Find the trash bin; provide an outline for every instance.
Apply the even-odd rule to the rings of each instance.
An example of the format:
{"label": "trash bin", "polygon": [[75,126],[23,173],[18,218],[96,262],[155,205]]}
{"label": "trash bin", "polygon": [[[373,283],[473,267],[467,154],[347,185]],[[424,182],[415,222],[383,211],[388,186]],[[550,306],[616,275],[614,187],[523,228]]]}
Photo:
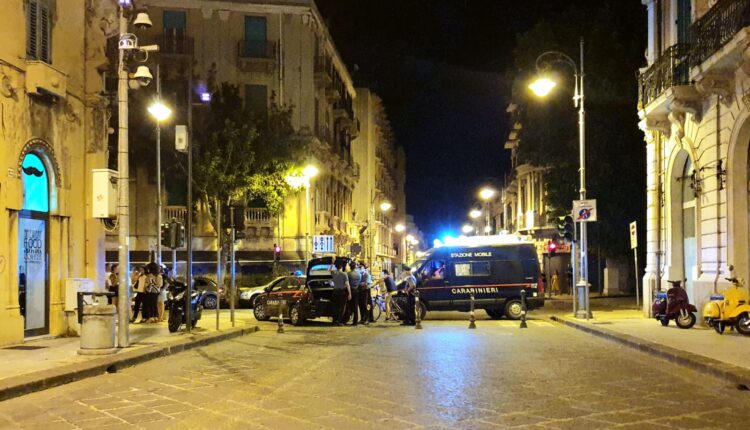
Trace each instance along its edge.
{"label": "trash bin", "polygon": [[114,305],[84,305],[83,307],[79,354],[86,355],[97,355],[110,354],[116,352],[115,343],[115,336],[117,309]]}

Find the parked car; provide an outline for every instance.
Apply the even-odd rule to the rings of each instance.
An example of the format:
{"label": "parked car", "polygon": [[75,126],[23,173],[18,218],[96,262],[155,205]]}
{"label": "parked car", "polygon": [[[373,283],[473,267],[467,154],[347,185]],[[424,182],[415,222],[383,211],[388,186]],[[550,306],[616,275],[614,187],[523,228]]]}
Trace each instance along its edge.
{"label": "parked car", "polygon": [[276,278],[269,283],[254,287],[246,288],[241,288],[239,291],[239,303],[240,307],[248,307],[255,308],[255,303],[258,297],[265,292],[271,291],[275,286],[291,278],[299,278],[304,285],[305,277],[301,276],[296,276],[288,275]]}
{"label": "parked car", "polygon": [[349,259],[345,257],[334,257],[330,256],[311,260],[308,265],[306,278],[302,277],[292,277],[286,282],[280,282],[273,285],[269,291],[265,291],[257,297],[254,312],[255,318],[260,321],[266,321],[273,317],[277,317],[281,314],[283,318],[287,318],[295,325],[302,325],[306,320],[322,317],[332,317],[331,297],[333,289],[331,268],[335,262],[349,263]]}
{"label": "parked car", "polygon": [[[211,279],[202,277],[194,277],[193,282],[194,290],[199,291],[205,291],[202,300],[202,305],[204,309],[216,309],[217,305],[217,300],[221,300],[222,304],[227,303],[228,298],[226,296],[224,289],[217,286],[216,282]],[[184,288],[185,282],[184,278],[178,278],[172,281]]]}

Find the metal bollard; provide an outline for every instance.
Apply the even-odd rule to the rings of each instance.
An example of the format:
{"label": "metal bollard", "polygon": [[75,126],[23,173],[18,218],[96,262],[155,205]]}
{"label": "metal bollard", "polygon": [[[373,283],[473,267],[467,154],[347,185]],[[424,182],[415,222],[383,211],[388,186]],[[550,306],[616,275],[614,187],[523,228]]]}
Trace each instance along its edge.
{"label": "metal bollard", "polygon": [[468,328],[471,329],[476,329],[475,318],[475,297],[473,293],[470,296],[470,323]]}
{"label": "metal bollard", "polygon": [[419,292],[415,290],[415,329],[422,329],[421,320],[421,318]]}
{"label": "metal bollard", "polygon": [[522,308],[521,319],[521,323],[519,328],[527,328],[526,317],[527,310],[526,299],[526,292],[525,290],[521,290],[521,302]]}
{"label": "metal bollard", "polygon": [[284,329],[283,314],[283,305],[284,304],[280,305],[278,321],[278,326],[277,333],[285,333]]}

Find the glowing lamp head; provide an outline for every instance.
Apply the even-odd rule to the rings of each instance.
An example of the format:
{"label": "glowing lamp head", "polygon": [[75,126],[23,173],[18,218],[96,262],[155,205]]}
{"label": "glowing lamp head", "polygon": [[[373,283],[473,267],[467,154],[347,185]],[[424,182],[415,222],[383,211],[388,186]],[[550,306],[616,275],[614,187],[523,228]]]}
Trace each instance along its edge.
{"label": "glowing lamp head", "polygon": [[380,204],[380,210],[384,212],[386,212],[392,208],[392,204],[390,202],[386,201],[385,201]]}
{"label": "glowing lamp head", "polygon": [[414,238],[409,242],[413,245],[417,245],[421,242],[418,239]]}
{"label": "glowing lamp head", "polygon": [[482,216],[482,211],[481,211],[477,209],[474,209],[470,211],[469,215],[472,219],[476,219]]}
{"label": "glowing lamp head", "polygon": [[307,178],[312,178],[316,176],[319,172],[318,168],[313,165],[308,165],[302,170],[302,174]]}
{"label": "glowing lamp head", "polygon": [[405,231],[406,228],[404,224],[400,224],[400,223],[395,226],[395,231],[400,233]]}
{"label": "glowing lamp head", "polygon": [[132,0],[118,0],[118,4],[120,7],[127,8],[131,8],[133,5]]}
{"label": "glowing lamp head", "polygon": [[406,236],[406,240],[410,243],[412,243],[415,239],[413,235],[410,234]]}
{"label": "glowing lamp head", "polygon": [[153,117],[159,122],[167,120],[172,114],[172,110],[161,102],[157,101],[150,105],[147,110],[151,115]]}
{"label": "glowing lamp head", "polygon": [[548,95],[556,86],[556,82],[548,78],[544,77],[541,77],[529,85],[529,87],[536,96],[540,97],[544,97]]}
{"label": "glowing lamp head", "polygon": [[488,225],[484,227],[484,232],[487,233],[491,233],[492,228],[490,228],[492,227]]}
{"label": "glowing lamp head", "polygon": [[489,200],[495,196],[496,192],[494,189],[488,187],[484,187],[486,188],[481,189],[479,195],[481,199],[486,201]]}
{"label": "glowing lamp head", "polygon": [[462,227],[462,232],[465,234],[469,234],[473,232],[474,231],[474,227],[470,225],[467,224]]}
{"label": "glowing lamp head", "polygon": [[207,92],[202,92],[200,95],[200,100],[205,103],[207,103],[211,102],[212,98],[212,97],[211,93]]}

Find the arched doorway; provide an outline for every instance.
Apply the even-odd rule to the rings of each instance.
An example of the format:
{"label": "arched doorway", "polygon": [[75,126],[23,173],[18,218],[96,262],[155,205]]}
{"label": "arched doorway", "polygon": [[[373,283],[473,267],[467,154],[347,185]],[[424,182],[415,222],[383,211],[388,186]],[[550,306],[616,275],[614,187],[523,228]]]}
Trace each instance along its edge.
{"label": "arched doorway", "polygon": [[23,192],[23,207],[19,214],[18,243],[19,283],[19,304],[24,321],[25,336],[34,336],[49,333],[49,294],[48,263],[49,259],[48,246],[49,198],[49,177],[46,166],[39,155],[30,151],[23,158],[21,173]]}
{"label": "arched doorway", "polygon": [[693,299],[693,275],[696,271],[697,262],[696,211],[697,201],[695,189],[695,177],[693,163],[687,152],[682,150],[675,159],[673,170],[671,186],[671,264],[671,279],[686,279],[685,286],[689,296]]}

